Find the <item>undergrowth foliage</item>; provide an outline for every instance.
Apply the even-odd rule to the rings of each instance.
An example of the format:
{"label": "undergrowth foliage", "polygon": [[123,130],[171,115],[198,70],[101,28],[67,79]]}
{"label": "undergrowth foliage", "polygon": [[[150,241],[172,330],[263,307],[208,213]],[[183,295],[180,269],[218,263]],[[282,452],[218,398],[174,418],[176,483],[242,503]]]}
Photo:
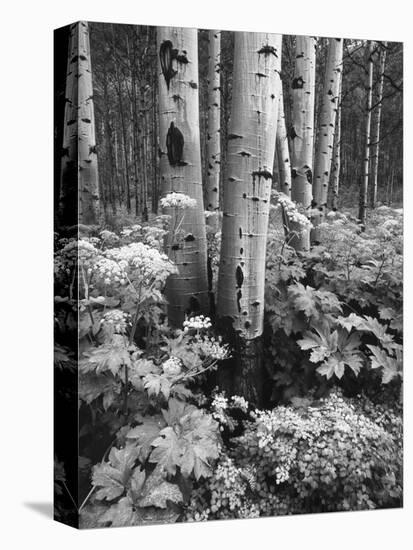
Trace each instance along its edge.
{"label": "undergrowth foliage", "polygon": [[[273,226],[267,254],[267,279],[266,290],[267,332],[271,350],[268,360],[270,374],[274,381],[273,397],[288,399],[297,394],[302,395],[314,386],[321,392],[329,387],[321,381],[318,374],[332,381],[343,380],[343,384],[352,384],[356,391],[364,386],[379,387],[375,380],[400,388],[402,375],[402,339],[403,335],[402,314],[403,293],[402,238],[402,211],[382,206],[373,214],[366,232],[362,230],[351,214],[329,213],[327,222],[319,226],[322,245],[314,246],[310,252],[299,255],[288,246],[283,228]],[[274,361],[280,368],[274,369]]]}
{"label": "undergrowth foliage", "polygon": [[[171,330],[166,318],[165,282],[178,269],[164,251],[170,216],[158,216],[149,224],[125,226],[117,231],[81,228],[79,239],[56,237],[55,268],[56,369],[60,372],[77,367],[72,342],[79,338],[80,497],[79,508],[83,527],[135,525],[146,523],[253,517],[321,511],[354,510],[400,506],[402,497],[402,444],[401,399],[403,330],[402,319],[402,212],[385,207],[377,208],[364,232],[350,214],[331,213],[319,228],[321,245],[313,247],[311,252],[298,254],[289,245],[291,234],[289,220],[307,229],[310,225],[304,213],[295,210],[295,205],[277,193],[268,234],[266,281],[265,358],[269,381],[266,409],[256,410],[241,396],[206,391],[205,378],[231,356],[232,351],[214,329],[214,321],[203,315],[187,318],[180,329]],[[194,207],[183,194],[172,194],[165,198],[168,208],[178,209],[172,239],[180,239],[180,228],[186,209]],[[219,263],[219,229],[208,236],[210,267],[214,274]],[[57,490],[66,491],[64,466],[56,456]]]}

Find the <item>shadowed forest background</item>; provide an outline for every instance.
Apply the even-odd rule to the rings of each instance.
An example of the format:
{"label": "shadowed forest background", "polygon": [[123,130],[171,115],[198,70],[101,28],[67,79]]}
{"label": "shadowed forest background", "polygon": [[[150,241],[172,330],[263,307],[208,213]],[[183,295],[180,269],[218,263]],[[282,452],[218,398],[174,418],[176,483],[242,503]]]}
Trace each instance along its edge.
{"label": "shadowed forest background", "polygon": [[402,507],[403,297],[403,44],[395,42],[81,22],[55,31],[55,392],[55,518],[84,528]]}
{"label": "shadowed forest background", "polygon": [[[157,74],[154,68],[157,64],[156,27],[94,23],[90,25],[90,36],[96,123],[96,139],[99,162],[101,199],[104,207],[106,223],[122,225],[125,214],[145,216],[150,212],[158,213],[160,193],[160,180],[158,150],[158,91]],[[343,42],[343,85],[341,99],[341,156],[339,205],[354,206],[363,172],[363,166],[366,100],[366,41],[349,39]],[[386,43],[387,54],[383,92],[378,180],[378,201],[384,204],[401,204],[402,196],[403,123],[402,98],[403,49],[401,43]],[[231,102],[234,32],[224,30],[221,37],[221,132],[222,148],[224,155]],[[208,31],[201,31],[198,36],[200,124],[203,180],[207,172],[206,146],[208,111]],[[289,91],[293,77],[295,56],[293,36],[283,36],[282,78],[285,102],[286,126],[290,128],[292,103]],[[62,32],[57,50],[63,56],[56,58],[57,95],[56,100],[57,120],[63,120],[65,89],[66,63],[62,60],[67,48],[68,36]],[[328,38],[318,38],[316,58],[316,90],[320,92],[323,84]],[[377,95],[380,82],[379,65],[380,43],[374,52],[373,113],[377,113],[378,101]],[[316,118],[320,108],[320,93],[316,93]],[[224,156],[221,162],[221,180],[226,162]],[[274,170],[274,185],[277,186],[278,172]],[[54,167],[60,173],[60,156]],[[55,200],[59,200],[59,193],[55,192]],[[62,132],[62,125],[55,130]]]}

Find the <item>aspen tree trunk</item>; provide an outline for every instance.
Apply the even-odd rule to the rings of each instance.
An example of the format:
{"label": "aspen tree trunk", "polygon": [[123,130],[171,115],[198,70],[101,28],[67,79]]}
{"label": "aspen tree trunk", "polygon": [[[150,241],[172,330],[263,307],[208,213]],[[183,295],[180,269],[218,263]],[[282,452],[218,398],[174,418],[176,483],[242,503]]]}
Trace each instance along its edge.
{"label": "aspen tree trunk", "polygon": [[281,49],[281,35],[261,33],[235,32],[233,91],[227,154],[227,169],[223,193],[223,219],[221,253],[218,286],[217,315],[228,331],[235,349],[231,372],[226,371],[231,384],[225,382],[221,385],[255,403],[260,403],[262,399],[262,347],[261,337],[263,329],[266,245],[278,109],[279,104]]}
{"label": "aspen tree trunk", "polygon": [[291,165],[287,132],[286,128],[284,108],[283,97],[282,84],[280,81],[280,86],[279,105],[277,121],[276,142],[276,152],[279,176],[279,187],[281,191],[289,197],[291,197]]}
{"label": "aspen tree trunk", "polygon": [[70,31],[67,73],[66,81],[64,125],[61,180],[60,197],[60,208],[62,224],[69,225],[80,223],[85,224],[96,224],[99,220],[99,202],[98,169],[95,136],[95,125],[93,101],[92,73],[90,53],[88,23],[80,22],[71,26]]}
{"label": "aspen tree trunk", "polygon": [[219,193],[221,152],[220,137],[220,122],[221,100],[220,75],[221,37],[221,32],[218,30],[209,30],[209,37],[208,79],[208,121],[207,144],[207,161],[206,204],[207,210],[213,213],[213,216],[208,217],[207,222],[215,231],[218,229]]}
{"label": "aspen tree trunk", "polygon": [[365,151],[363,167],[363,178],[360,185],[359,208],[359,213],[358,217],[361,225],[365,226],[366,222],[369,174],[370,156],[371,132],[371,118],[372,96],[373,74],[373,61],[372,57],[373,47],[372,42],[368,40],[368,47],[367,52],[368,56],[367,60],[368,64],[367,74],[366,99],[365,146]]}
{"label": "aspen tree trunk", "polygon": [[[313,163],[314,125],[315,75],[315,55],[316,41],[315,37],[296,36],[296,57],[294,75],[291,87],[291,92],[293,105],[292,116],[292,124],[290,132],[291,146],[291,171],[292,175],[291,196],[292,200],[299,204],[309,213],[312,202]],[[296,224],[290,223],[293,234],[290,243],[297,251],[309,250],[310,244],[310,233],[308,229],[304,229]]]}
{"label": "aspen tree trunk", "polygon": [[332,197],[332,210],[337,211],[338,207],[339,187],[340,183],[341,153],[341,96],[342,82],[340,82],[339,96],[338,101],[336,123],[336,128],[334,140],[333,156],[332,163],[331,175]]}
{"label": "aspen tree trunk", "polygon": [[314,228],[311,232],[311,241],[315,243],[319,241],[319,232],[316,227],[324,221],[327,208],[328,188],[332,159],[337,110],[338,110],[340,85],[342,70],[343,48],[343,39],[329,38],[326,68],[323,88],[318,139],[316,148],[313,185],[313,201],[312,205],[313,209],[312,221]]}
{"label": "aspen tree trunk", "polygon": [[87,22],[79,22],[79,29],[78,94],[78,135],[79,189],[80,198],[79,211],[79,218],[82,224],[97,224],[99,219],[98,163],[96,151],[94,110],[93,99],[92,72],[89,38],[89,31]]}
{"label": "aspen tree trunk", "polygon": [[140,205],[140,197],[139,193],[140,187],[139,175],[140,171],[138,166],[139,160],[139,151],[140,141],[138,138],[138,127],[137,104],[137,97],[136,66],[136,48],[135,41],[132,39],[132,56],[130,49],[128,35],[126,35],[126,47],[131,87],[130,99],[131,127],[132,131],[131,156],[133,167],[134,190],[135,206],[135,216],[138,217],[141,210]]}
{"label": "aspen tree trunk", "polygon": [[371,167],[372,171],[371,178],[371,207],[375,209],[377,200],[378,174],[378,170],[380,146],[380,130],[383,96],[384,78],[384,74],[386,58],[386,49],[387,43],[385,42],[380,52],[379,77],[379,87],[377,97],[377,107],[375,124],[376,128],[375,129],[373,151],[371,161]]}
{"label": "aspen tree trunk", "polygon": [[126,204],[128,213],[131,213],[131,202],[130,185],[129,168],[128,153],[127,149],[128,145],[126,119],[122,95],[122,83],[120,77],[118,64],[118,60],[116,57],[116,49],[114,27],[112,23],[112,46],[114,54],[115,80],[115,86],[118,96],[119,108],[121,123],[121,131],[123,151],[124,173],[124,195],[126,195]]}
{"label": "aspen tree trunk", "polygon": [[116,192],[115,192],[117,180],[116,163],[113,148],[113,135],[111,123],[111,113],[108,94],[108,92],[106,65],[103,66],[103,94],[105,110],[105,120],[104,124],[105,136],[105,141],[107,149],[107,155],[109,159],[109,171],[110,175],[109,196],[113,216],[116,216],[117,211],[116,206]]}
{"label": "aspen tree trunk", "polygon": [[79,209],[78,198],[78,113],[77,109],[78,103],[78,84],[77,80],[78,68],[78,57],[79,35],[78,22],[70,26],[66,80],[63,137],[61,165],[61,172],[59,206],[59,217],[62,225],[74,225],[78,223],[78,213]]}
{"label": "aspen tree trunk", "polygon": [[159,188],[158,176],[159,174],[159,153],[158,155],[159,147],[158,124],[158,110],[156,107],[158,98],[157,85],[157,79],[154,79],[152,89],[153,104],[154,108],[152,109],[153,115],[152,128],[153,126],[152,143],[152,155],[153,175],[152,198],[151,196],[152,211],[154,214],[158,214]]}
{"label": "aspen tree trunk", "polygon": [[[182,238],[177,241],[170,231],[166,244],[171,253],[171,259],[176,263],[180,274],[169,277],[166,289],[169,319],[172,325],[179,326],[187,313],[207,313],[208,298],[206,236],[201,167],[199,117],[197,29],[166,27],[157,27],[157,42],[159,66],[159,116],[160,130],[159,143],[161,183],[163,196],[170,192],[181,192],[198,201],[196,208],[179,211],[166,209],[164,213],[172,215],[171,228],[175,227],[184,212],[181,228]],[[180,134],[181,140],[173,138],[169,157],[167,143],[168,131],[170,138]],[[181,153],[181,158],[172,159],[177,153]]]}

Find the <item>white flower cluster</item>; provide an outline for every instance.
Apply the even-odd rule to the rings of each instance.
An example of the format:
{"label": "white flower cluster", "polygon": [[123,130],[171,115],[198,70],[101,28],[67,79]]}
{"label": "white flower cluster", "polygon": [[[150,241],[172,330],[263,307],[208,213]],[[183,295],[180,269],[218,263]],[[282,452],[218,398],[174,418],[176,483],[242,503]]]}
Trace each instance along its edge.
{"label": "white flower cluster", "polygon": [[80,261],[84,262],[92,259],[97,256],[99,252],[93,244],[86,240],[82,239],[80,240],[72,240],[61,250],[61,254],[68,256],[77,255]]}
{"label": "white flower cluster", "polygon": [[117,263],[122,270],[129,273],[131,279],[142,281],[148,284],[153,280],[158,280],[164,283],[169,275],[177,271],[176,266],[170,261],[166,255],[153,248],[141,242],[137,242],[115,249],[107,250],[106,256]]}
{"label": "white flower cluster", "polygon": [[182,193],[170,192],[163,198],[160,201],[162,208],[168,208],[186,209],[195,208],[197,204],[197,201]]}
{"label": "white flower cluster", "polygon": [[142,229],[145,244],[162,251],[163,245],[163,241],[165,236],[168,232],[164,229],[159,227],[152,226],[148,226]]}
{"label": "white flower cluster", "polygon": [[216,393],[211,403],[212,415],[220,424],[226,424],[228,423],[225,411],[232,408],[232,409],[237,408],[242,410],[245,414],[248,410],[248,403],[243,397],[235,395],[228,399],[224,393]]}
{"label": "white flower cluster", "polygon": [[223,425],[227,424],[227,419],[225,411],[228,407],[228,400],[223,393],[215,395],[211,404],[212,414],[213,418]]}
{"label": "white flower cluster", "polygon": [[290,476],[290,468],[286,465],[282,464],[284,465],[280,465],[275,468],[275,473],[276,483],[277,485],[284,482],[288,480]]}
{"label": "white flower cluster", "polygon": [[55,258],[54,259],[54,274],[56,278],[65,274],[69,275],[71,272],[71,270],[67,262],[65,261],[64,260],[60,254],[56,254]]}
{"label": "white flower cluster", "polygon": [[216,394],[212,402],[212,407],[215,409],[227,409],[228,407],[228,399],[222,394]]}
{"label": "white flower cluster", "polygon": [[293,223],[297,224],[306,229],[312,228],[312,223],[305,214],[301,213],[294,202],[288,197],[283,193],[276,192],[272,194],[277,200],[282,207],[289,221]]}
{"label": "white flower cluster", "polygon": [[[225,492],[225,496],[228,500],[228,506],[231,511],[242,506],[243,497],[246,491],[246,483],[242,481],[241,475],[242,469],[236,467],[232,459],[226,457],[217,468],[214,476],[219,482],[223,484],[226,490]],[[213,503],[210,510],[214,511],[214,505]]]}
{"label": "white flower cluster", "polygon": [[87,240],[82,239],[80,240],[73,239],[68,241],[62,249],[56,253],[54,262],[55,264],[55,272],[56,276],[62,273],[70,274],[72,269],[78,260],[80,265],[87,269],[99,255],[99,252],[93,244]]}
{"label": "white flower cluster", "polygon": [[400,223],[398,220],[389,218],[391,219],[389,219],[385,220],[382,225],[383,228],[386,229],[391,229],[395,227],[398,227]]}
{"label": "white flower cluster", "polygon": [[102,257],[98,261],[94,263],[93,268],[88,268],[88,274],[94,273],[98,280],[102,282],[106,285],[109,285],[118,283],[122,285],[126,284],[126,273],[123,267],[117,262],[113,260],[108,258]]}
{"label": "white flower cluster", "polygon": [[178,357],[171,356],[168,360],[164,362],[162,366],[163,370],[164,373],[168,376],[175,376],[180,374],[181,372],[181,361]]}
{"label": "white flower cluster", "polygon": [[135,225],[124,227],[122,231],[121,230],[121,235],[124,239],[125,238],[137,239],[139,236],[140,238],[142,226],[138,224],[135,224]]}
{"label": "white flower cluster", "polygon": [[127,327],[131,325],[130,319],[130,315],[118,309],[114,309],[105,313],[100,323],[106,328],[108,328],[118,334],[125,334]]}
{"label": "white flower cluster", "polygon": [[200,355],[210,359],[217,360],[223,360],[229,357],[230,353],[229,346],[226,344],[222,344],[222,338],[219,336],[218,338],[206,336],[197,335],[196,340],[199,347]]}
{"label": "white flower cluster", "polygon": [[248,401],[247,401],[241,396],[235,395],[231,397],[232,406],[235,408],[238,408],[242,410],[245,414],[248,410]]}
{"label": "white flower cluster", "polygon": [[286,422],[289,426],[293,426],[300,438],[310,440],[314,437],[317,426],[311,426],[296,412],[286,407],[280,406],[272,411],[263,411],[256,409],[254,414],[257,424],[257,435],[259,448],[271,447],[277,440],[277,432],[282,431]]}
{"label": "white flower cluster", "polygon": [[260,508],[256,503],[250,502],[248,499],[246,503],[245,501],[241,506],[238,513],[238,517],[241,519],[245,519],[256,518],[260,517]]}
{"label": "white flower cluster", "polygon": [[107,230],[103,230],[100,232],[100,236],[105,245],[111,244],[109,245],[115,244],[119,242],[119,238],[114,232]]}
{"label": "white flower cluster", "polygon": [[200,316],[191,317],[183,322],[184,332],[188,332],[190,329],[201,330],[206,330],[212,326],[211,320],[208,316],[198,315]]}

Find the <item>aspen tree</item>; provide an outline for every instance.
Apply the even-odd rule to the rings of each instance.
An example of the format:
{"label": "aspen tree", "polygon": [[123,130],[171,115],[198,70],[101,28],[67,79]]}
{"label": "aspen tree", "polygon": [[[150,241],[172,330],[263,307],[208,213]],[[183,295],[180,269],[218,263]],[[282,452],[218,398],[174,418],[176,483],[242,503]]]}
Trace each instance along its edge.
{"label": "aspen tree", "polygon": [[363,166],[363,178],[360,185],[359,208],[359,212],[358,217],[361,225],[365,226],[366,222],[367,204],[368,191],[369,173],[371,141],[371,118],[372,96],[373,74],[373,60],[372,56],[373,52],[373,45],[371,41],[368,41],[367,46],[367,66],[366,101],[365,137],[365,150]]}
{"label": "aspen tree", "polygon": [[386,62],[387,44],[385,41],[380,51],[379,72],[379,86],[377,96],[375,127],[374,141],[373,146],[373,151],[371,159],[371,203],[371,207],[375,209],[377,199],[378,170],[380,146],[380,129],[383,97],[384,79],[385,64]]}
{"label": "aspen tree", "polygon": [[336,129],[334,139],[334,144],[332,161],[331,176],[332,198],[332,210],[336,212],[338,208],[339,186],[340,182],[339,180],[340,176],[341,160],[341,112],[342,108],[341,103],[341,98],[342,82],[340,82],[339,96],[338,101],[336,123]]}
{"label": "aspen tree", "polygon": [[218,287],[217,314],[222,322],[228,321],[229,329],[235,336],[237,353],[232,367],[230,387],[234,393],[239,393],[251,401],[259,402],[262,396],[260,344],[263,327],[266,244],[278,108],[279,104],[281,48],[281,35],[259,33],[237,32],[235,36],[234,53],[233,92],[227,154],[227,169],[223,192],[223,217],[222,238]]}
{"label": "aspen tree", "polygon": [[220,145],[220,112],[221,108],[220,73],[221,39],[221,32],[218,30],[209,30],[208,73],[208,123],[207,146],[207,161],[208,165],[206,187],[206,209],[214,214],[207,219],[209,225],[217,231],[218,225],[219,195],[221,146]]}
{"label": "aspen tree", "polygon": [[[313,159],[314,129],[315,70],[315,58],[316,38],[307,36],[296,36],[296,56],[294,74],[291,86],[291,92],[293,105],[292,116],[292,123],[290,132],[291,146],[291,171],[292,175],[291,194],[291,199],[304,208],[305,212],[309,213],[312,203]],[[290,243],[297,251],[309,250],[310,242],[310,234],[308,229],[304,229],[295,223],[291,223],[292,237]]]}
{"label": "aspen tree", "polygon": [[283,97],[282,84],[280,83],[279,105],[277,121],[276,140],[276,151],[278,166],[280,190],[289,197],[291,196],[291,165],[287,132],[286,128]]}
{"label": "aspen tree", "polygon": [[90,53],[88,24],[84,21],[73,24],[70,28],[70,32],[65,97],[65,105],[61,173],[60,204],[61,220],[63,224],[81,223],[86,224],[96,224],[99,220],[99,202],[98,169],[95,136],[95,124],[93,100],[92,73]]}
{"label": "aspen tree", "polygon": [[[166,289],[169,319],[172,325],[179,326],[187,313],[205,313],[207,309],[208,295],[206,247],[206,236],[201,167],[199,117],[197,29],[170,27],[157,27],[159,111],[160,134],[159,138],[160,166],[160,177],[163,197],[170,192],[183,193],[196,201],[196,208],[187,209],[183,212],[172,208],[166,208],[164,213],[172,215],[171,230],[167,239],[166,246],[180,273],[169,277]],[[179,223],[180,231],[178,236],[173,233]]]}
{"label": "aspen tree", "polygon": [[323,87],[319,131],[315,155],[313,186],[313,201],[312,206],[313,210],[312,221],[314,228],[311,233],[311,238],[312,242],[317,242],[320,238],[316,227],[324,221],[327,208],[328,186],[331,168],[334,143],[334,137],[336,126],[336,117],[338,108],[340,84],[342,71],[343,45],[343,39],[329,38],[327,60]]}

